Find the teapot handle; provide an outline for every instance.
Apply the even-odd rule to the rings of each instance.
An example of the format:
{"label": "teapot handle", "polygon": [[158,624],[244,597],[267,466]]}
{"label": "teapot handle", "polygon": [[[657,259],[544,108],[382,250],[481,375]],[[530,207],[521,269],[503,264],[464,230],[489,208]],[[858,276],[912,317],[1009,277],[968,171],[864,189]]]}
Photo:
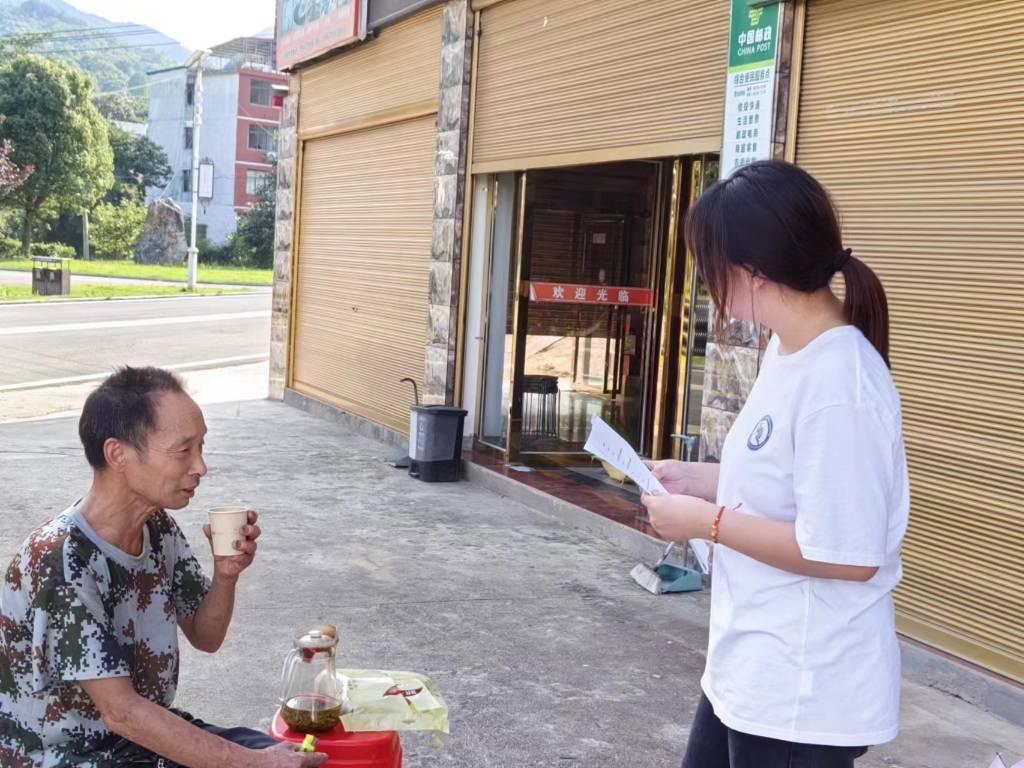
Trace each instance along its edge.
{"label": "teapot handle", "polygon": [[299,658],[299,652],[293,649],[285,658],[283,665],[281,677],[281,687],[279,697],[279,703],[284,706],[289,694],[289,689],[293,667]]}

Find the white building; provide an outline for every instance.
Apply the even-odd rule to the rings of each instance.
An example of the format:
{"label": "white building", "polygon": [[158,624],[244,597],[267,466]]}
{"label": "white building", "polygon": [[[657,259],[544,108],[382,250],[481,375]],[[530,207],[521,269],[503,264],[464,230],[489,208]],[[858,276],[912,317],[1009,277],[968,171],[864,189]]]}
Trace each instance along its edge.
{"label": "white building", "polygon": [[111,124],[117,128],[133,135],[140,136],[147,136],[147,132],[148,128],[146,123],[142,123],[127,121],[112,120]]}
{"label": "white building", "polygon": [[[273,168],[271,164],[287,77],[273,70],[273,40],[261,38],[238,38],[215,48],[203,61],[202,114],[199,143],[201,165],[211,164],[213,172],[212,198],[200,200],[197,225],[199,237],[222,244],[236,229],[238,216],[257,200],[261,185]],[[165,189],[149,189],[148,198],[171,197],[180,205],[188,218],[192,216],[192,169],[195,101],[195,70],[181,66],[148,73],[150,94],[148,137],[166,151],[173,174]]]}

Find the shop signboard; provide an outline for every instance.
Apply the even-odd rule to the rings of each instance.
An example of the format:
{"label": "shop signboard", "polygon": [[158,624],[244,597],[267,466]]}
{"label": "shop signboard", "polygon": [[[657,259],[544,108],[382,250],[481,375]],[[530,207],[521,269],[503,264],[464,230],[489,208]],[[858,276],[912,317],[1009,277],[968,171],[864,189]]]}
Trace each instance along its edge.
{"label": "shop signboard", "polygon": [[654,307],[654,290],[632,287],[580,284],[555,283],[531,281],[529,285],[531,302],[539,303],[581,304],[619,306]]}
{"label": "shop signboard", "polygon": [[748,0],[732,0],[729,53],[721,173],[724,178],[738,168],[758,160],[771,159],[774,127],[775,84],[781,16],[779,3],[751,5]]}
{"label": "shop signboard", "polygon": [[277,22],[276,29],[277,69],[288,69],[301,62],[315,57],[341,46],[364,38],[366,34],[366,19],[368,0],[277,0]]}

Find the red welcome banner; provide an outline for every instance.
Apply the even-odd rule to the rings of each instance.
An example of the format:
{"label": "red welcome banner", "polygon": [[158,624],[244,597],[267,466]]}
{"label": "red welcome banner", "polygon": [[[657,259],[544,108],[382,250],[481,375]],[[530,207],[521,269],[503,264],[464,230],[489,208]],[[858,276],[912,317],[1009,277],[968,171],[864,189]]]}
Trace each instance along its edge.
{"label": "red welcome banner", "polygon": [[555,303],[650,307],[654,306],[654,290],[632,287],[554,283],[530,281],[529,285],[531,302],[540,303]]}

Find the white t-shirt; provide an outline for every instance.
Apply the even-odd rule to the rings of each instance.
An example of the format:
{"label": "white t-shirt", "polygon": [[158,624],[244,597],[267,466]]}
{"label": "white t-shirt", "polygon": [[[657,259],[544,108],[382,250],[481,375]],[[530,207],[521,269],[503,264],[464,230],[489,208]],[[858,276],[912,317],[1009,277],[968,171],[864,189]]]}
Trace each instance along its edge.
{"label": "white t-shirt", "polygon": [[720,720],[734,731],[792,742],[838,746],[870,746],[893,740],[899,731],[900,658],[891,592],[902,576],[900,553],[909,515],[909,491],[899,397],[883,359],[856,327],[845,326],[827,331],[793,354],[779,355],[777,337],[770,343],[758,378],[724,445],[717,502],[754,516],[794,523],[802,556],[813,561],[879,568],[875,576],[865,583],[805,577],[785,572],[719,545],[714,554],[709,650],[702,687]]}

